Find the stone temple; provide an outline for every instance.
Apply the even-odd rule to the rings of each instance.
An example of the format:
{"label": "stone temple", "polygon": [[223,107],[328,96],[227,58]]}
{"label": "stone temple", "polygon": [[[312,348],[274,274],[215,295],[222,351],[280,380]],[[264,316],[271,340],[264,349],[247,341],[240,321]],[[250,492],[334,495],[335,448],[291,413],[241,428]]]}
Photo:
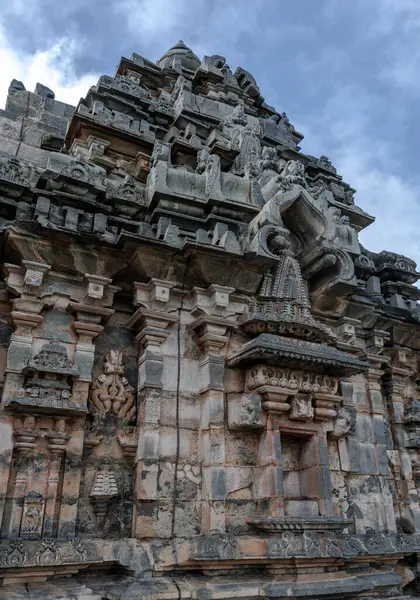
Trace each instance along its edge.
{"label": "stone temple", "polygon": [[199,57],[179,41],[156,64],[138,55],[121,59],[115,76],[102,76],[75,108],[55,100],[53,91],[38,83],[33,93],[13,79],[4,110],[0,111],[0,385],[2,392],[0,423],[0,599],[5,600],[171,600],[392,599],[407,600],[420,594],[418,558],[420,551],[420,290],[414,285],[420,276],[413,260],[391,252],[372,253],[360,245],[357,234],[375,220],[355,204],[353,187],[344,181],[327,157],[308,156],[301,148],[303,137],[285,115],[266,103],[254,77],[240,66],[233,71],[222,55]]}

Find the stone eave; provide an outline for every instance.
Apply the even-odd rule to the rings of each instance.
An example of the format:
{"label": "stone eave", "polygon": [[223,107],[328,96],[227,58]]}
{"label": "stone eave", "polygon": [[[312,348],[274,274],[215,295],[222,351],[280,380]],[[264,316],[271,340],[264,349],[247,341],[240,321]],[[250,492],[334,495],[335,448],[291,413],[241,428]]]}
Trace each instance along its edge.
{"label": "stone eave", "polygon": [[330,204],[337,207],[342,211],[342,214],[348,216],[352,224],[357,231],[361,231],[374,222],[375,222],[376,218],[364,211],[359,207],[355,205],[348,205],[338,201],[334,200],[329,200]]}
{"label": "stone eave", "polygon": [[49,401],[42,398],[34,398],[28,396],[24,397],[11,397],[6,401],[4,406],[9,411],[27,413],[32,413],[64,415],[72,416],[73,415],[84,415],[88,412],[86,407],[83,407],[72,401],[63,401],[59,400]]}
{"label": "stone eave", "polygon": [[296,340],[271,334],[263,333],[244,345],[233,355],[227,361],[228,366],[234,367],[246,365],[261,361],[267,361],[295,367],[303,367],[310,370],[324,370],[331,374],[347,375],[365,371],[369,368],[369,364],[359,360],[350,354],[341,351],[331,346],[302,340]]}
{"label": "stone eave", "polygon": [[[162,69],[157,65],[148,60],[143,57],[139,56],[144,62],[144,65],[141,65],[132,60],[125,57],[121,57],[120,62],[116,70],[115,75],[124,75],[127,69],[150,77],[155,77],[157,85],[161,84],[166,74],[163,74]],[[178,75],[178,73],[174,72],[174,77]]]}
{"label": "stone eave", "polygon": [[[113,127],[107,124],[101,123],[96,120],[85,115],[75,113],[71,121],[64,141],[65,147],[69,149],[76,138],[86,141],[89,136],[99,137],[111,143],[110,149],[117,153],[135,158],[139,151],[145,150],[151,155],[155,140],[141,134],[135,134],[125,130]],[[131,145],[121,148],[121,142],[126,142]],[[134,151],[127,151],[133,147]]]}

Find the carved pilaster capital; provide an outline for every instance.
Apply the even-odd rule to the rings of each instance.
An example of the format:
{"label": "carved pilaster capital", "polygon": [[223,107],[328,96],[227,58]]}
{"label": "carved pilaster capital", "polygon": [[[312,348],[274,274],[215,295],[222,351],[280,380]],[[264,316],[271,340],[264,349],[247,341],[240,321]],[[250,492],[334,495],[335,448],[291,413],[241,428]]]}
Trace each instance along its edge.
{"label": "carved pilaster capital", "polygon": [[313,394],[313,400],[315,408],[315,420],[320,421],[330,421],[337,416],[337,408],[342,402],[342,397],[335,395],[318,392]]}
{"label": "carved pilaster capital", "polygon": [[206,289],[194,287],[192,291],[192,306],[191,311],[193,315],[207,314],[208,315],[220,316],[225,313],[229,306],[230,296],[235,290],[235,288],[213,284]]}
{"label": "carved pilaster capital", "polygon": [[23,260],[21,266],[9,264],[5,265],[7,287],[16,293],[20,296],[24,295],[35,296],[42,284],[46,275],[50,271],[51,266],[46,264]]}
{"label": "carved pilaster capital", "polygon": [[155,354],[160,354],[161,350],[160,346],[170,334],[169,328],[174,324],[178,322],[179,316],[155,310],[151,310],[140,307],[130,318],[125,325],[138,331],[137,335],[135,339],[139,344],[141,349],[149,351]]}
{"label": "carved pilaster capital", "polygon": [[103,329],[102,323],[106,323],[115,311],[113,309],[79,303],[70,303],[68,307],[69,311],[74,314],[76,318],[73,324],[73,327],[81,340],[91,340],[97,336]]}
{"label": "carved pilaster capital", "polygon": [[84,298],[87,303],[97,304],[105,306],[111,306],[113,302],[114,294],[122,288],[111,285],[112,279],[102,276],[89,274],[85,273],[85,294]]}
{"label": "carved pilaster capital", "polygon": [[219,352],[227,342],[229,331],[236,326],[236,322],[232,319],[219,317],[208,315],[200,315],[191,325],[192,328],[196,333],[198,337],[197,343],[205,354],[218,354]]}
{"label": "carved pilaster capital", "polygon": [[280,415],[289,411],[290,407],[288,400],[294,396],[298,392],[285,388],[278,387],[276,386],[264,385],[257,388],[255,392],[261,395],[262,399],[262,408],[270,415]]}
{"label": "carved pilaster capital", "polygon": [[16,326],[15,335],[30,335],[31,331],[36,327],[43,321],[43,317],[41,315],[29,312],[16,311],[11,312],[12,323]]}
{"label": "carved pilaster capital", "polygon": [[168,305],[170,298],[170,292],[176,285],[174,282],[166,281],[153,278],[147,283],[134,282],[134,297],[133,302],[135,306],[146,306],[152,310],[161,311],[165,311]]}

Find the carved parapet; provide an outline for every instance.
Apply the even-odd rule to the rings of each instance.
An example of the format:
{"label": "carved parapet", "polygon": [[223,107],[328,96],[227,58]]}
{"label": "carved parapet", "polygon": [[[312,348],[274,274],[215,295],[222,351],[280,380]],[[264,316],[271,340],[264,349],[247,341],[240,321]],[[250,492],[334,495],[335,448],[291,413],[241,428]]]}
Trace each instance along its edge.
{"label": "carved parapet", "polygon": [[[48,572],[54,571],[61,572],[65,565],[73,565],[77,571],[77,565],[81,566],[87,563],[100,563],[104,561],[99,556],[95,548],[91,543],[76,538],[68,541],[58,541],[51,539],[45,539],[41,541],[29,540],[4,540],[0,546],[0,567],[3,571],[2,575],[8,577],[7,573],[11,568],[15,569],[21,567],[30,568],[33,574],[35,580],[39,577],[41,581],[45,579],[45,573],[38,571],[41,567],[46,568]],[[22,572],[23,580],[25,576]]]}
{"label": "carved parapet", "polygon": [[420,275],[416,270],[417,265],[411,258],[388,251],[383,251],[377,254],[370,253],[370,255],[373,260],[381,282],[386,282],[390,281],[403,282],[410,284],[414,283],[419,279]]}
{"label": "carved parapet", "polygon": [[50,152],[46,169],[41,173],[40,178],[48,181],[47,189],[64,192],[81,196],[86,200],[94,200],[99,192],[105,192],[106,172],[104,168],[89,163],[82,159],[60,153]]}

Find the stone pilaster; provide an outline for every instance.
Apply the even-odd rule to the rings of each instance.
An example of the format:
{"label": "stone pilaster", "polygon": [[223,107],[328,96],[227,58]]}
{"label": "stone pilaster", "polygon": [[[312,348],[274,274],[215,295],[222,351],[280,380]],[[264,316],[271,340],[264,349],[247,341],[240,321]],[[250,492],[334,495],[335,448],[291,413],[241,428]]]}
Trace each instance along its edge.
{"label": "stone pilaster", "polygon": [[[134,304],[139,307],[129,320],[127,326],[134,329],[137,333],[135,338],[138,346],[138,397],[139,401],[138,420],[139,425],[136,464],[135,498],[141,502],[158,500],[159,442],[160,436],[160,427],[159,422],[161,410],[162,390],[163,356],[161,345],[168,337],[172,328],[179,320],[178,311],[175,306],[169,313],[170,290],[174,287],[173,283],[152,279],[148,284],[134,283]],[[157,515],[153,518],[140,510],[134,521],[134,536],[139,537],[148,537],[151,528],[155,531]],[[170,536],[170,528],[166,527],[159,532],[162,537]]]}
{"label": "stone pilaster", "polygon": [[393,348],[386,351],[391,360],[390,365],[385,369],[384,384],[384,389],[387,396],[387,407],[391,425],[394,448],[398,453],[388,453],[388,461],[396,483],[399,508],[395,507],[400,514],[396,514],[397,528],[409,528],[415,531],[420,531],[420,507],[418,494],[415,485],[410,457],[406,447],[405,416],[405,407],[406,391],[413,373],[410,364],[410,351],[403,348]]}
{"label": "stone pilaster", "polygon": [[192,314],[200,314],[191,325],[197,336],[197,343],[201,350],[200,369],[201,422],[200,428],[203,482],[203,534],[220,534],[225,532],[225,502],[227,495],[227,472],[225,466],[225,398],[224,389],[225,357],[220,354],[228,342],[230,330],[236,326],[235,320],[223,315],[229,305],[229,295],[234,289],[220,286],[210,286],[209,290],[195,288],[193,295],[193,303]]}

